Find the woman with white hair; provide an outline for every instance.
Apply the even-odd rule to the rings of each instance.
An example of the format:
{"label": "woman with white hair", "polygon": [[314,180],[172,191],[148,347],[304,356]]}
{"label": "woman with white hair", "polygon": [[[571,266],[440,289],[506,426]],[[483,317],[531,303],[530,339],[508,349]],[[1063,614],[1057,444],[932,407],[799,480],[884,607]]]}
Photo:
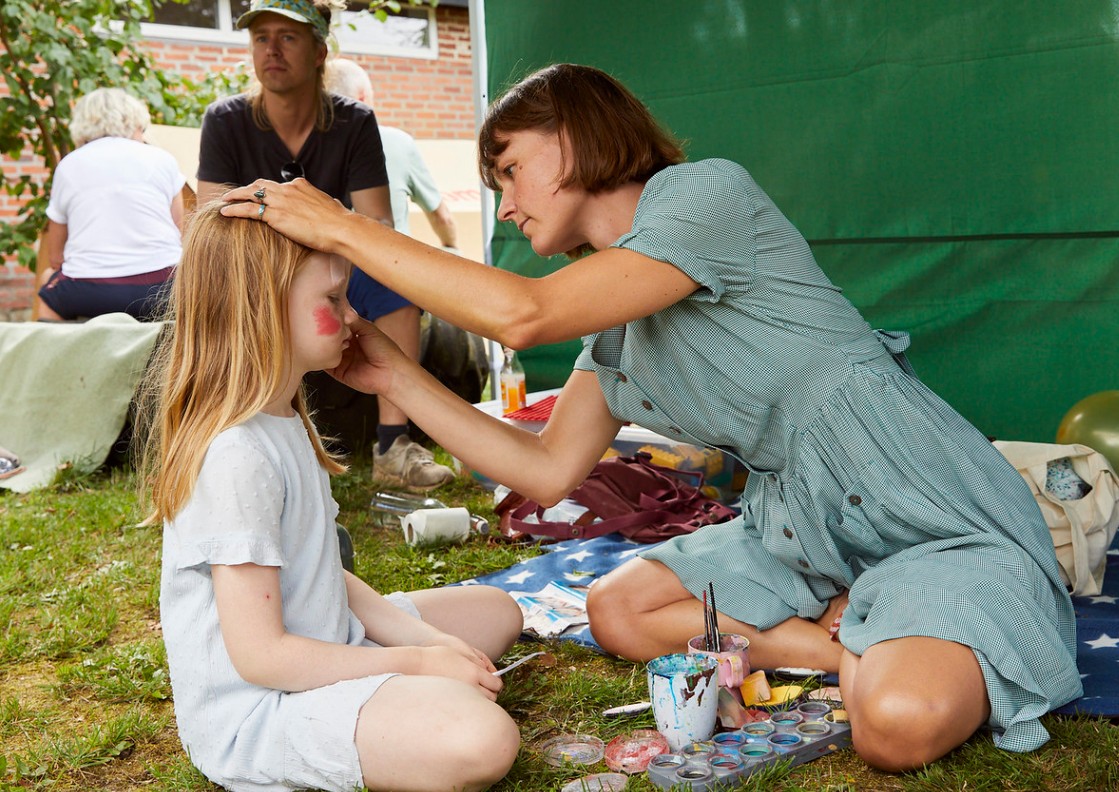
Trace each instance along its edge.
{"label": "woman with white hair", "polygon": [[161,311],[166,285],[181,257],[182,190],[185,180],[171,154],[141,141],[151,117],[144,103],[118,88],[100,88],[83,97],[75,104],[70,125],[75,150],[62,159],[55,170],[47,213],[49,221],[46,241],[52,274],[40,290],[40,319],[71,320],[124,311],[141,320],[156,318]]}

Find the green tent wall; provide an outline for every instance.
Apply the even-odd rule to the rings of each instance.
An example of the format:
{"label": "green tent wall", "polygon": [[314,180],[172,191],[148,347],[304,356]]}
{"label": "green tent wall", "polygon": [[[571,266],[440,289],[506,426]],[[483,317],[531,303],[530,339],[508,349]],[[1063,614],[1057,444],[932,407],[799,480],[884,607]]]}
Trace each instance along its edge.
{"label": "green tent wall", "polygon": [[[1063,415],[1080,397],[1119,386],[1119,19],[1110,0],[1061,3],[987,0],[801,2],[797,0],[658,2],[643,0],[484,0],[487,89],[491,97],[533,69],[561,60],[591,64],[612,73],[628,85],[687,146],[690,159],[721,156],[743,163],[808,239],[823,269],[875,326],[911,332],[910,358],[921,378],[989,436],[1050,442]],[[498,223],[491,246],[495,265],[528,274],[547,273],[564,262],[537,258],[515,228]],[[577,342],[525,352],[530,389],[561,385],[579,347]]]}

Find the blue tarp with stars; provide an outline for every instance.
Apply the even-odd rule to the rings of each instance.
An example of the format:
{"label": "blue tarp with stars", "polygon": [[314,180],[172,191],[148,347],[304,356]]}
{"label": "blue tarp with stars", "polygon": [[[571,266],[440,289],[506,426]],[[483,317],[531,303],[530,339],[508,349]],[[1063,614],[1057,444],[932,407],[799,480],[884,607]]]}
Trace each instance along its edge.
{"label": "blue tarp with stars", "polygon": [[[1055,711],[1059,713],[1119,717],[1119,548],[1116,542],[1109,552],[1102,595],[1073,598],[1077,622],[1077,660],[1085,691],[1083,697]],[[542,589],[553,580],[575,588],[585,586],[651,545],[634,543],[615,533],[589,540],[571,540],[550,545],[544,554],[517,564],[507,569],[468,581],[463,584],[489,584],[507,591],[530,592]],[[559,639],[573,641],[601,652],[586,626],[566,631]]]}

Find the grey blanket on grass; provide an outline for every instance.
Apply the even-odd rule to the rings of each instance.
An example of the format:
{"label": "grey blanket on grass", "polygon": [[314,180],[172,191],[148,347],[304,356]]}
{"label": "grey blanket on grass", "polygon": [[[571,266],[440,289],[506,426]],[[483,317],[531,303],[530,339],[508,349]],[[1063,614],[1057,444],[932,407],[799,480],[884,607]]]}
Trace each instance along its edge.
{"label": "grey blanket on grass", "polygon": [[0,487],[23,493],[52,484],[61,464],[69,463],[88,472],[103,464],[124,426],[132,397],[163,325],[159,323],[141,323],[125,313],[103,315],[82,323],[0,322],[0,445],[20,458],[24,471],[0,480]]}

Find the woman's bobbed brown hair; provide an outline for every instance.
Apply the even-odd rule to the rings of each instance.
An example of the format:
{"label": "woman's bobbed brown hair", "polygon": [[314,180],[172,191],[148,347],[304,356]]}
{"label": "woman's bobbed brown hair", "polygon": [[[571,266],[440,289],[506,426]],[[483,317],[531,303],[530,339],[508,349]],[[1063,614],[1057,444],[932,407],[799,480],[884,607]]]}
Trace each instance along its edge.
{"label": "woman's bobbed brown hair", "polygon": [[479,134],[479,166],[482,180],[489,189],[499,190],[495,172],[496,159],[507,147],[509,133],[528,130],[556,133],[567,143],[572,162],[564,162],[563,187],[577,185],[592,193],[615,188],[634,181],[645,181],[664,168],[684,162],[685,155],[680,144],[660,126],[646,107],[616,79],[594,67],[563,63],[541,69],[516,84],[489,107]]}

